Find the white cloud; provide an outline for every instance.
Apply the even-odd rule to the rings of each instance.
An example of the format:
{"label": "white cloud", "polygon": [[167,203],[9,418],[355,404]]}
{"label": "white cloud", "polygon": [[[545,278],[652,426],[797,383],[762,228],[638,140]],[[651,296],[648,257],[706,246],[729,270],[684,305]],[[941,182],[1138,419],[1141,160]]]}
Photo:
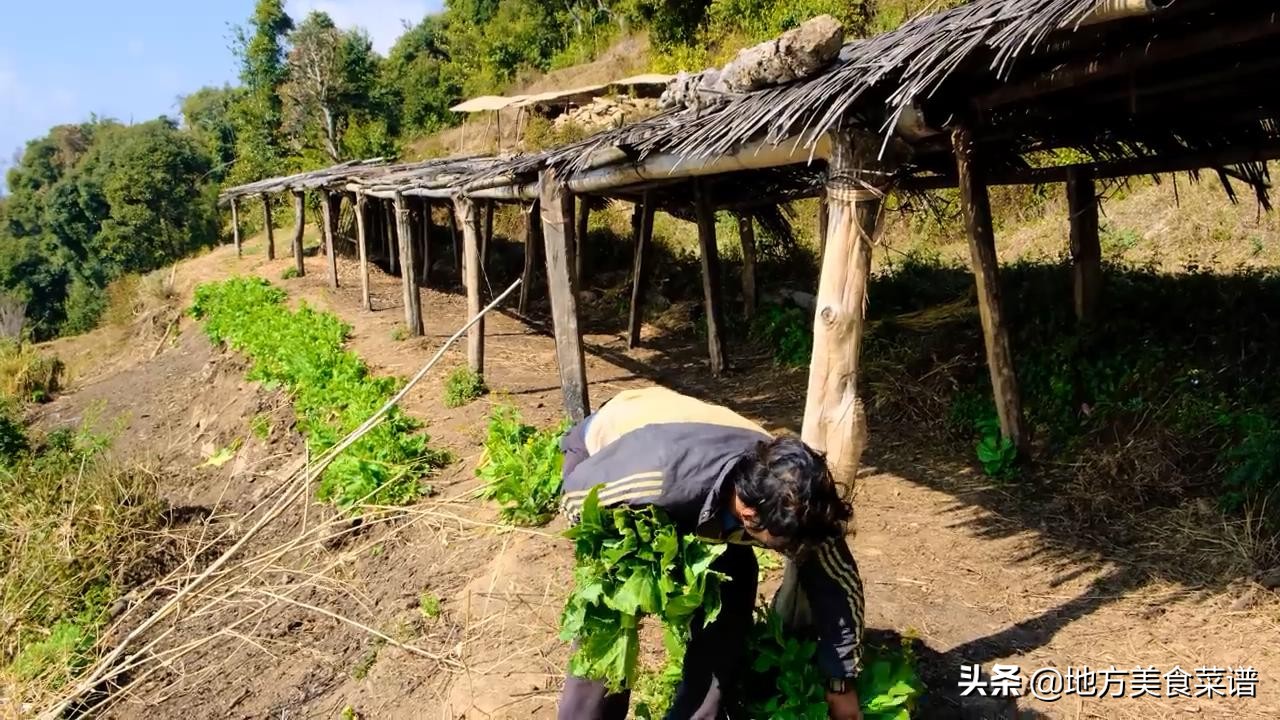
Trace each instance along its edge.
{"label": "white cloud", "polygon": [[339,27],[346,28],[360,27],[368,32],[375,50],[385,55],[404,30],[404,21],[415,25],[428,13],[440,11],[442,0],[286,0],[286,11],[298,22],[313,10],[327,13]]}

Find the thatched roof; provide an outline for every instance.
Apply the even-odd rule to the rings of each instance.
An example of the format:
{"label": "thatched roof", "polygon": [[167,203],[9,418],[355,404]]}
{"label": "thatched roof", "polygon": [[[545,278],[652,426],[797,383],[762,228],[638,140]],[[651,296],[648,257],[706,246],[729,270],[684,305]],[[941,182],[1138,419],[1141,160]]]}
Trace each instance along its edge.
{"label": "thatched roof", "polygon": [[[505,187],[510,198],[525,192],[541,170],[551,168],[569,179],[612,167],[638,167],[661,155],[668,162],[659,165],[674,181],[689,175],[678,167],[769,147],[791,150],[773,165],[791,165],[789,172],[819,176],[821,164],[806,164],[831,130],[856,126],[876,134],[897,152],[901,180],[945,186],[955,172],[946,128],[962,121],[974,131],[989,179],[997,182],[1056,179],[1037,167],[1063,161],[1112,164],[1115,175],[1233,165],[1228,174],[1260,187],[1266,179],[1265,159],[1280,156],[1280,82],[1272,46],[1280,32],[1279,2],[1225,3],[1208,0],[1148,0],[1151,7],[1105,22],[1099,9],[1133,6],[1132,0],[977,0],[950,10],[912,20],[892,32],[847,44],[831,67],[814,77],[787,85],[728,97],[714,107],[675,110],[541,153],[488,162],[452,176],[453,192],[480,192]],[[661,180],[640,173],[608,177],[587,190],[620,197]],[[766,178],[757,167],[743,167],[744,179]]]}

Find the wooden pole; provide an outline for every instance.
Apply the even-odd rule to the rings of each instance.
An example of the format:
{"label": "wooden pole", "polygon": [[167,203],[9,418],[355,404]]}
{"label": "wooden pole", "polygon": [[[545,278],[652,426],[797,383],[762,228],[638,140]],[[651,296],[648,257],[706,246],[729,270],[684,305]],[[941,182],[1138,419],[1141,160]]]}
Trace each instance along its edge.
{"label": "wooden pole", "polygon": [[1068,172],[1066,186],[1070,218],[1070,251],[1073,264],[1074,304],[1077,320],[1082,323],[1089,323],[1094,319],[1102,281],[1098,202],[1093,178],[1087,170],[1074,168]]}
{"label": "wooden pole", "polygon": [[462,239],[459,231],[457,214],[454,205],[450,203],[448,210],[452,243],[455,271],[461,283],[465,284],[465,279],[463,269],[463,256]]}
{"label": "wooden pole", "polygon": [[339,284],[335,250],[335,233],[336,211],[333,195],[327,191],[322,191],[321,199],[322,219],[324,227],[324,239],[329,270],[330,281],[332,288],[338,288]]}
{"label": "wooden pole", "polygon": [[584,271],[584,265],[586,254],[585,245],[587,241],[590,209],[587,196],[583,195],[578,197],[576,221],[574,260],[574,274],[577,286],[580,290],[585,280]]}
{"label": "wooden pole", "polygon": [[747,213],[741,213],[737,216],[743,261],[742,268],[742,288],[744,304],[744,319],[751,320],[754,316],[757,301],[756,296],[756,245],[753,219]]}
{"label": "wooden pole", "polygon": [[531,206],[528,210],[523,211],[525,227],[524,252],[524,262],[518,307],[518,312],[524,316],[528,316],[528,307],[537,266],[541,252],[541,247],[543,243],[540,204],[539,200],[534,200]]}
{"label": "wooden pole", "polygon": [[295,222],[291,250],[295,263],[295,268],[299,277],[305,276],[304,250],[303,246],[305,227],[305,198],[302,191],[293,191]]}
{"label": "wooden pole", "polygon": [[360,267],[362,308],[367,311],[372,311],[370,288],[370,279],[367,242],[368,234],[368,208],[367,197],[362,193],[357,193],[355,207],[357,231],[357,242]]}
{"label": "wooden pole", "polygon": [[1003,435],[1011,440],[1024,455],[1029,448],[1029,437],[1023,415],[1005,315],[1001,304],[997,260],[988,192],[982,174],[982,168],[975,155],[972,132],[963,126],[958,126],[951,132],[958,173],[961,207],[965,218],[978,293],[980,315],[983,328],[988,362],[997,410]]}
{"label": "wooden pole", "polygon": [[267,259],[272,262],[275,258],[275,253],[274,232],[272,218],[271,196],[265,193],[262,196],[264,211],[264,222],[267,239],[266,246]]}
{"label": "wooden pole", "polygon": [[232,223],[233,235],[233,243],[238,257],[242,257],[242,244],[240,232],[240,228],[238,208],[238,200],[232,197],[231,204]]}
{"label": "wooden pole", "polygon": [[489,267],[494,235],[494,219],[496,204],[494,201],[486,201],[484,205],[484,230],[480,253],[482,269]]}
{"label": "wooden pole", "polygon": [[420,336],[424,334],[420,294],[416,279],[411,216],[403,195],[397,189],[393,201],[399,249],[406,326],[411,336]]}
{"label": "wooden pole", "polygon": [[817,240],[817,255],[820,265],[822,264],[829,232],[829,224],[830,208],[825,192],[818,197]]}
{"label": "wooden pole", "polygon": [[419,280],[422,287],[430,288],[430,269],[431,257],[430,248],[433,229],[432,218],[432,205],[428,199],[422,197],[420,207],[422,216],[421,239],[421,270]]}
{"label": "wooden pole", "polygon": [[401,272],[400,262],[402,254],[398,223],[395,213],[395,207],[394,200],[382,203],[386,220],[386,233],[388,245],[389,267],[391,274],[397,274]]}
{"label": "wooden pole", "polygon": [[[480,214],[475,201],[464,196],[459,196],[454,199],[456,214],[461,221],[465,255],[466,292],[467,296],[468,314],[473,315],[481,308],[480,293],[480,236],[482,231]],[[470,369],[482,375],[484,370],[484,325],[483,320],[473,325],[468,332],[468,360]]]}
{"label": "wooden pole", "polygon": [[540,205],[546,253],[548,282],[556,342],[558,364],[566,412],[573,421],[581,421],[589,412],[589,400],[582,341],[577,308],[577,300],[571,276],[570,253],[574,243],[573,198],[554,169],[546,169],[540,176]]}
{"label": "wooden pole", "polygon": [[694,190],[701,261],[708,348],[712,376],[720,376],[727,369],[722,331],[723,324],[722,319],[719,279],[720,275],[718,251],[716,241],[715,211],[710,206],[703,182],[699,180],[694,182]]}
{"label": "wooden pole", "polygon": [[649,271],[647,257],[652,236],[656,207],[650,192],[645,192],[640,203],[636,209],[640,217],[639,223],[635,230],[631,299],[628,323],[628,347],[633,349],[639,346],[642,326],[642,307],[644,294],[647,289]]}
{"label": "wooden pole", "polygon": [[846,499],[851,499],[854,480],[867,434],[865,411],[856,389],[872,255],[872,240],[878,228],[883,187],[883,175],[862,172],[883,169],[876,158],[880,143],[872,136],[839,133],[834,136],[827,183],[827,231],[815,308],[814,337],[801,439],[815,449],[825,453],[831,470]]}

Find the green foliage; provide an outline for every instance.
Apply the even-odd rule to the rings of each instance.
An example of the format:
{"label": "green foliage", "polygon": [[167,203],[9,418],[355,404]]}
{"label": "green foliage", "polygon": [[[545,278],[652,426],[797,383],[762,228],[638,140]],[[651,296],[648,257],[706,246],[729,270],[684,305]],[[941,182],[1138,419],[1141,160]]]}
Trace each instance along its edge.
{"label": "green foliage", "polygon": [[561,619],[561,639],[579,642],[570,662],[571,674],[600,681],[613,690],[637,685],[638,628],[642,617],[653,615],[664,624],[664,644],[670,657],[674,649],[687,644],[694,614],[702,612],[704,623],[712,623],[720,611],[719,584],[724,575],[709,568],[726,546],[708,544],[696,538],[680,534],[661,510],[651,507],[641,509],[600,507],[597,485],[584,499],[578,524],[564,533],[575,545],[574,587],[568,598]]}
{"label": "green foliage", "polygon": [[16,404],[47,401],[61,387],[65,366],[59,358],[38,351],[30,345],[10,340],[0,340],[0,410]]}
{"label": "green foliage", "polygon": [[993,478],[1008,478],[1015,473],[1018,452],[1012,440],[1002,434],[998,417],[987,416],[978,421],[976,427],[979,437],[975,450],[976,455],[986,474]]}
{"label": "green foliage", "polygon": [[567,422],[552,430],[541,430],[522,423],[519,412],[513,405],[498,405],[492,410],[487,429],[484,456],[476,471],[477,476],[486,482],[480,497],[498,502],[504,522],[524,526],[540,526],[554,517],[561,484],[562,455],[558,444],[567,427]]}
{"label": "green foliage", "polygon": [[422,616],[427,619],[434,619],[440,616],[442,611],[440,598],[433,594],[425,592],[420,595],[419,602],[419,609]]}
{"label": "green foliage", "polygon": [[686,647],[682,644],[678,644],[673,647],[668,647],[664,663],[656,670],[642,669],[639,674],[632,695],[637,720],[659,720],[665,717],[674,699],[675,692],[682,678]]}
{"label": "green foliage", "polygon": [[270,436],[273,428],[270,415],[266,413],[258,413],[251,419],[250,428],[253,435],[261,440],[267,440]]}
{"label": "green foliage", "polygon": [[481,375],[468,367],[458,367],[446,378],[444,404],[449,408],[457,408],[472,402],[487,393],[488,389]]}
{"label": "green foliage", "polygon": [[1273,504],[1280,487],[1276,480],[1280,477],[1280,422],[1255,410],[1224,418],[1239,439],[1236,443],[1225,448],[1221,456],[1230,468],[1224,479],[1224,491],[1220,499],[1225,510],[1236,512],[1254,504],[1264,508]]}
{"label": "green foliage", "polygon": [[[817,646],[814,641],[797,637],[787,632],[777,616],[760,609],[752,632],[748,656],[754,659],[743,685],[748,717],[778,720],[824,720],[828,717],[823,676],[817,662]],[[869,645],[863,648],[863,669],[857,680],[856,687],[864,720],[908,720],[918,698],[923,694],[924,686],[917,674],[915,658],[904,641],[903,647],[892,649]]]}
{"label": "green foliage", "polygon": [[0,588],[0,617],[4,617],[6,630],[0,638],[0,678],[21,682],[32,701],[68,683],[92,658],[92,650],[127,573],[150,549],[161,511],[150,474],[122,470],[109,465],[103,456],[108,440],[87,430],[60,430],[31,442],[22,440],[21,431],[11,417],[0,456],[0,565],[4,576]]}
{"label": "green foliage", "polygon": [[[380,409],[398,388],[397,379],[371,376],[358,356],[342,348],[350,329],[331,314],[319,312],[305,305],[295,312],[284,306],[285,294],[262,279],[236,278],[197,287],[191,314],[204,322],[204,331],[214,343],[222,343],[249,356],[252,362],[248,377],[270,387],[283,386],[292,394],[300,432],[306,437],[313,457],[322,454]],[[361,504],[390,505],[411,502],[426,490],[418,481],[449,461],[446,453],[429,448],[427,435],[417,432],[421,425],[396,407],[329,466],[319,482],[318,497],[349,510]]]}
{"label": "green foliage", "polygon": [[289,266],[281,273],[281,279],[284,280],[294,279],[300,277],[299,273],[296,266]]}
{"label": "green foliage", "polygon": [[772,351],[775,361],[782,365],[796,367],[808,366],[811,358],[813,338],[812,332],[813,318],[800,307],[789,303],[782,304],[772,303],[760,307],[752,321],[751,334],[756,340],[769,346]]}

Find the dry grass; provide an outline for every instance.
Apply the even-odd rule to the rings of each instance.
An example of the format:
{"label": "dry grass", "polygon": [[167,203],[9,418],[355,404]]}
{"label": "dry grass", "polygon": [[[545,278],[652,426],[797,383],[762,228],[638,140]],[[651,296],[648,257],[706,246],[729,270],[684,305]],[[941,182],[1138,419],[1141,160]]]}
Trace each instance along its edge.
{"label": "dry grass", "polygon": [[64,380],[64,364],[57,357],[40,352],[30,345],[11,341],[2,341],[0,345],[0,397],[9,397],[22,402],[43,400],[59,390]]}

